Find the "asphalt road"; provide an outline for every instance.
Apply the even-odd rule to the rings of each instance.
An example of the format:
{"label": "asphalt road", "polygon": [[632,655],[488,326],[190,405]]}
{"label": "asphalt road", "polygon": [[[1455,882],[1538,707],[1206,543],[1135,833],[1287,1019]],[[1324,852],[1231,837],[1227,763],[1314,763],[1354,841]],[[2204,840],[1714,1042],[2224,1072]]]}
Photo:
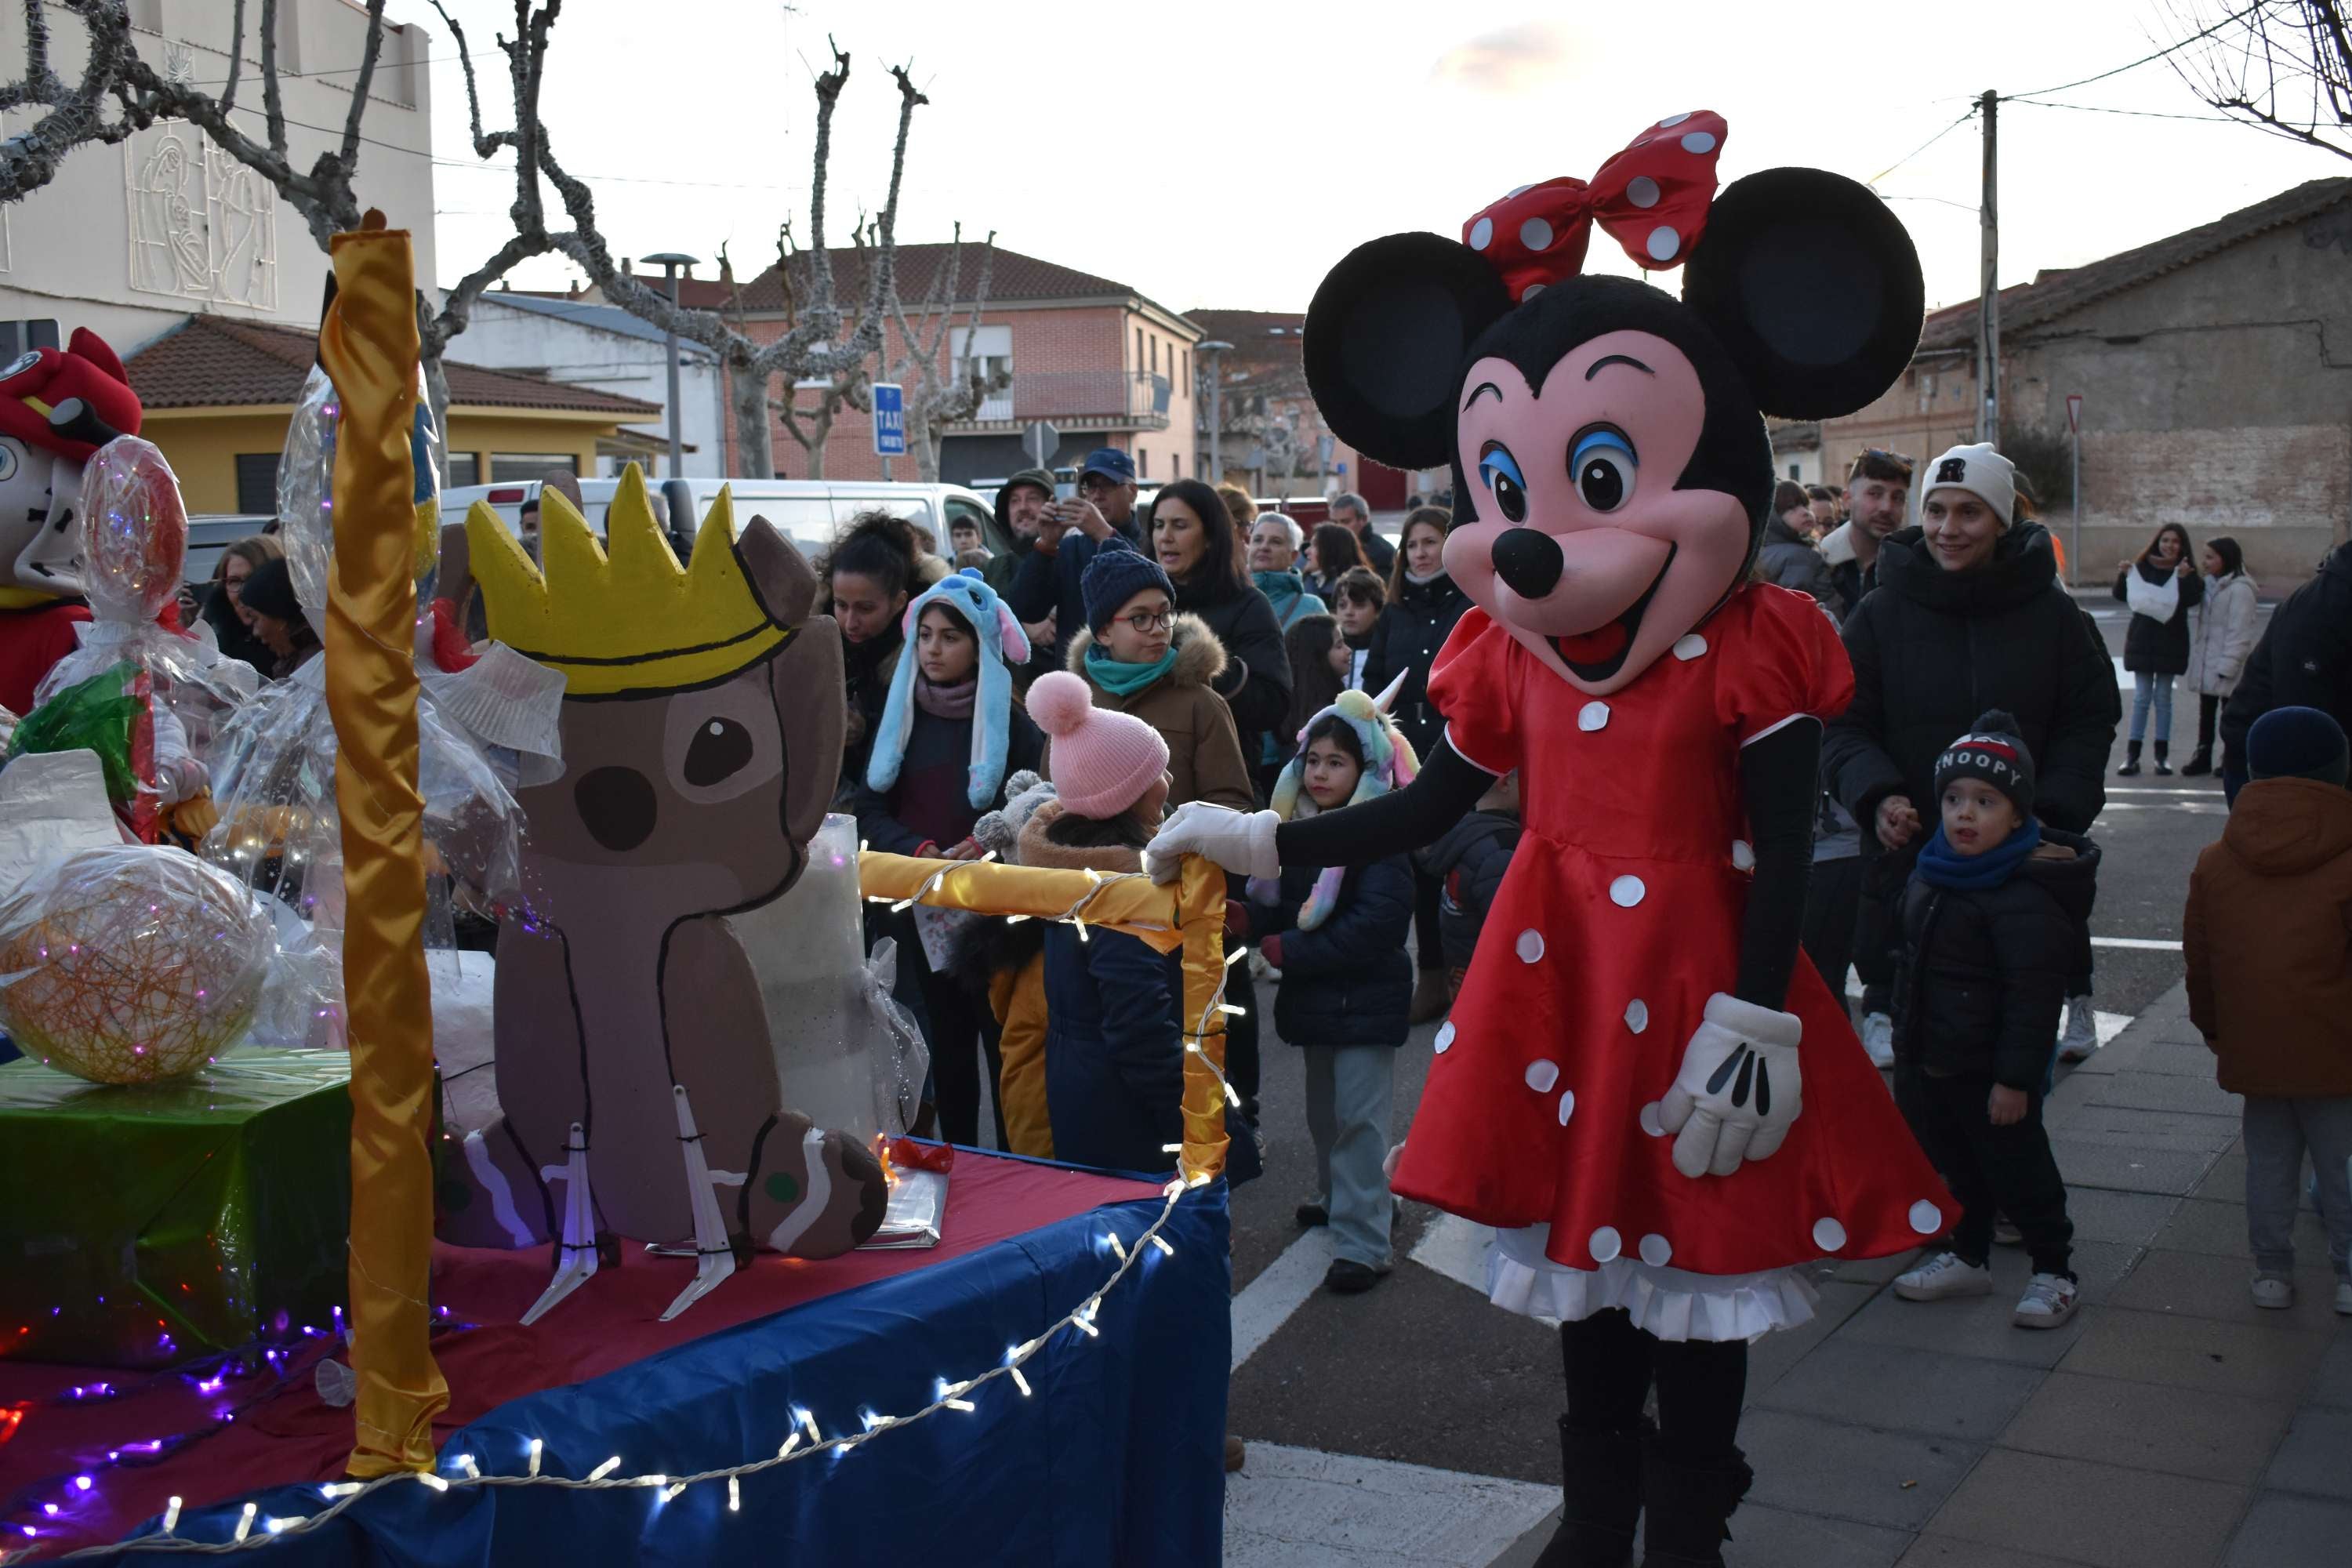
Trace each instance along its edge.
{"label": "asphalt road", "polygon": [[[1368,1294],[1347,1299],[1311,1289],[1234,1374],[1230,1429],[1249,1439],[1556,1485],[1559,1459],[1554,1423],[1562,1405],[1556,1334],[1541,1323],[1496,1310],[1462,1282],[1407,1259],[1439,1215],[1402,1204],[1395,1232],[1396,1272]],[[2097,937],[2177,944],[2188,876],[2200,851],[2220,835],[2226,815],[2216,782],[2148,776],[2110,781],[2109,809],[2094,829],[2105,853],[2093,933]],[[1302,1237],[1292,1210],[1312,1195],[1312,1151],[1304,1129],[1302,1059],[1268,1032],[1261,1100],[1267,1174],[1233,1195],[1234,1289],[1241,1294]],[[2177,950],[2097,947],[2096,1007],[2132,1016],[2179,981],[2183,967]],[[1434,1025],[1417,1029],[1397,1060],[1394,1137],[1405,1136],[1427,1074]],[[2118,657],[2126,611],[2104,596],[2084,598]],[[2176,697],[2174,765],[2194,750],[2195,700]],[[1266,1283],[1299,1274],[1300,1257]],[[1756,1351],[1759,1361],[1777,1353],[1769,1338]],[[1260,997],[1271,1016],[1271,986]],[[2123,758],[2120,734],[2111,767]]]}

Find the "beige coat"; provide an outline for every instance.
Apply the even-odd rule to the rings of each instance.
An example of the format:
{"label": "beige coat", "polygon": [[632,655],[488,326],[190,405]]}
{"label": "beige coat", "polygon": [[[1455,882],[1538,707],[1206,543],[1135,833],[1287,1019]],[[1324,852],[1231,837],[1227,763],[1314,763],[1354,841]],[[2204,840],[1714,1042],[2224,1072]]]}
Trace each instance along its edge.
{"label": "beige coat", "polygon": [[[1169,809],[1198,799],[1246,811],[1257,806],[1252,779],[1230,710],[1211,684],[1227,665],[1226,651],[1202,621],[1192,615],[1178,615],[1171,629],[1177,661],[1167,675],[1145,689],[1121,697],[1097,686],[1087,667],[1086,653],[1095,639],[1082,629],[1069,646],[1066,668],[1087,679],[1095,707],[1129,713],[1152,725],[1169,747],[1171,784]],[[1050,737],[1043,771],[1052,777]]]}

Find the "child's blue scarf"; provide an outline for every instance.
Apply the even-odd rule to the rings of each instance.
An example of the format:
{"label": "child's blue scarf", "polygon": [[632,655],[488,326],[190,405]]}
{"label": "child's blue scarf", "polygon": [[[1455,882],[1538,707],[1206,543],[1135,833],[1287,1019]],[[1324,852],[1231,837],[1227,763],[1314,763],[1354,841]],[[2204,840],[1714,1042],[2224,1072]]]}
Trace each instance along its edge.
{"label": "child's blue scarf", "polygon": [[1095,684],[1112,695],[1123,697],[1145,689],[1162,678],[1173,668],[1178,653],[1172,642],[1168,651],[1159,660],[1147,664],[1126,662],[1111,658],[1102,643],[1090,644],[1086,654],[1086,672]]}
{"label": "child's blue scarf", "polygon": [[1979,890],[2002,885],[2042,841],[2039,820],[2030,817],[2001,844],[1975,857],[1961,857],[1951,849],[1940,824],[1919,855],[1915,873],[1930,886],[1964,890]]}

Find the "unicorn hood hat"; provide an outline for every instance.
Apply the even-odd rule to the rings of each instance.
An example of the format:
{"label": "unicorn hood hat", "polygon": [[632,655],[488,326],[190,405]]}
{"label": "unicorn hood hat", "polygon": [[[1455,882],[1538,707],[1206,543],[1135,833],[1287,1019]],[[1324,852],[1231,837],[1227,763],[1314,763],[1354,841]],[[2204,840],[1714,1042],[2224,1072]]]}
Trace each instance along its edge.
{"label": "unicorn hood hat", "polygon": [[[1387,705],[1398,688],[1394,685],[1377,698],[1359,690],[1343,691],[1333,703],[1313,715],[1297,733],[1298,752],[1284,767],[1272,791],[1270,807],[1286,822],[1301,814],[1313,815],[1318,808],[1303,794],[1307,736],[1328,716],[1345,721],[1355,734],[1365,765],[1348,805],[1357,805],[1408,785],[1418,773],[1419,762],[1412,745],[1389,715]],[[1313,889],[1297,919],[1301,929],[1319,927],[1336,904],[1345,868],[1333,867],[1319,870]]]}
{"label": "unicorn hood hat", "polygon": [[898,661],[884,710],[872,740],[866,781],[870,789],[884,794],[896,783],[912,727],[915,681],[920,666],[912,647],[920,616],[933,604],[943,604],[964,621],[977,640],[977,689],[973,708],[968,795],[971,805],[984,810],[992,805],[1004,778],[1008,754],[1013,669],[1028,663],[1031,647],[1017,617],[975,570],[969,569],[941,580],[908,604],[900,626],[909,647]]}

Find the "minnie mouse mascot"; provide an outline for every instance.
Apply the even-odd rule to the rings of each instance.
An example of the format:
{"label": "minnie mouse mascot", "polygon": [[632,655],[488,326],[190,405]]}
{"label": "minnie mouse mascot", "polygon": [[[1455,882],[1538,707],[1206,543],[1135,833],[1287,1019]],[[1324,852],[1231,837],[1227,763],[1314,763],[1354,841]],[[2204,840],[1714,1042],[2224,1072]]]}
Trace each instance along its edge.
{"label": "minnie mouse mascot", "polygon": [[[1304,364],[1320,411],[1342,440],[1400,468],[1453,464],[1455,512],[1444,565],[1474,601],[1436,659],[1428,687],[1447,730],[1414,784],[1384,798],[1300,821],[1187,805],[1150,846],[1155,858],[1196,851],[1248,874],[1369,861],[1431,842],[1507,770],[1519,770],[1526,830],[1448,1022],[1392,1185],[1397,1194],[1497,1228],[1486,1271],[1497,1304],[1562,1321],[1564,1521],[1539,1563],[1626,1564],[1643,1512],[1650,1568],[1715,1563],[1752,1474],[1736,1443],[1749,1341],[1811,1317],[1814,1260],[1890,1256],[1942,1233],[1958,1209],[1914,1142],[1831,992],[1798,952],[1822,722],[1848,702],[1853,680],[1833,626],[1809,597],[1748,580],[1775,480],[1762,413],[1809,419],[1852,412],[1892,384],[1916,345],[1924,293],[1914,247],[1875,195],[1842,176],[1793,167],[1748,176],[1713,198],[1723,119],[1699,112],[1659,121],[1587,182],[1564,178],[1524,188],[1471,219],[1458,242],[1423,233],[1377,239],[1343,258],[1318,289],[1305,323]],[[1648,269],[1688,263],[1682,300],[1628,279],[1578,276],[1594,220]]]}

